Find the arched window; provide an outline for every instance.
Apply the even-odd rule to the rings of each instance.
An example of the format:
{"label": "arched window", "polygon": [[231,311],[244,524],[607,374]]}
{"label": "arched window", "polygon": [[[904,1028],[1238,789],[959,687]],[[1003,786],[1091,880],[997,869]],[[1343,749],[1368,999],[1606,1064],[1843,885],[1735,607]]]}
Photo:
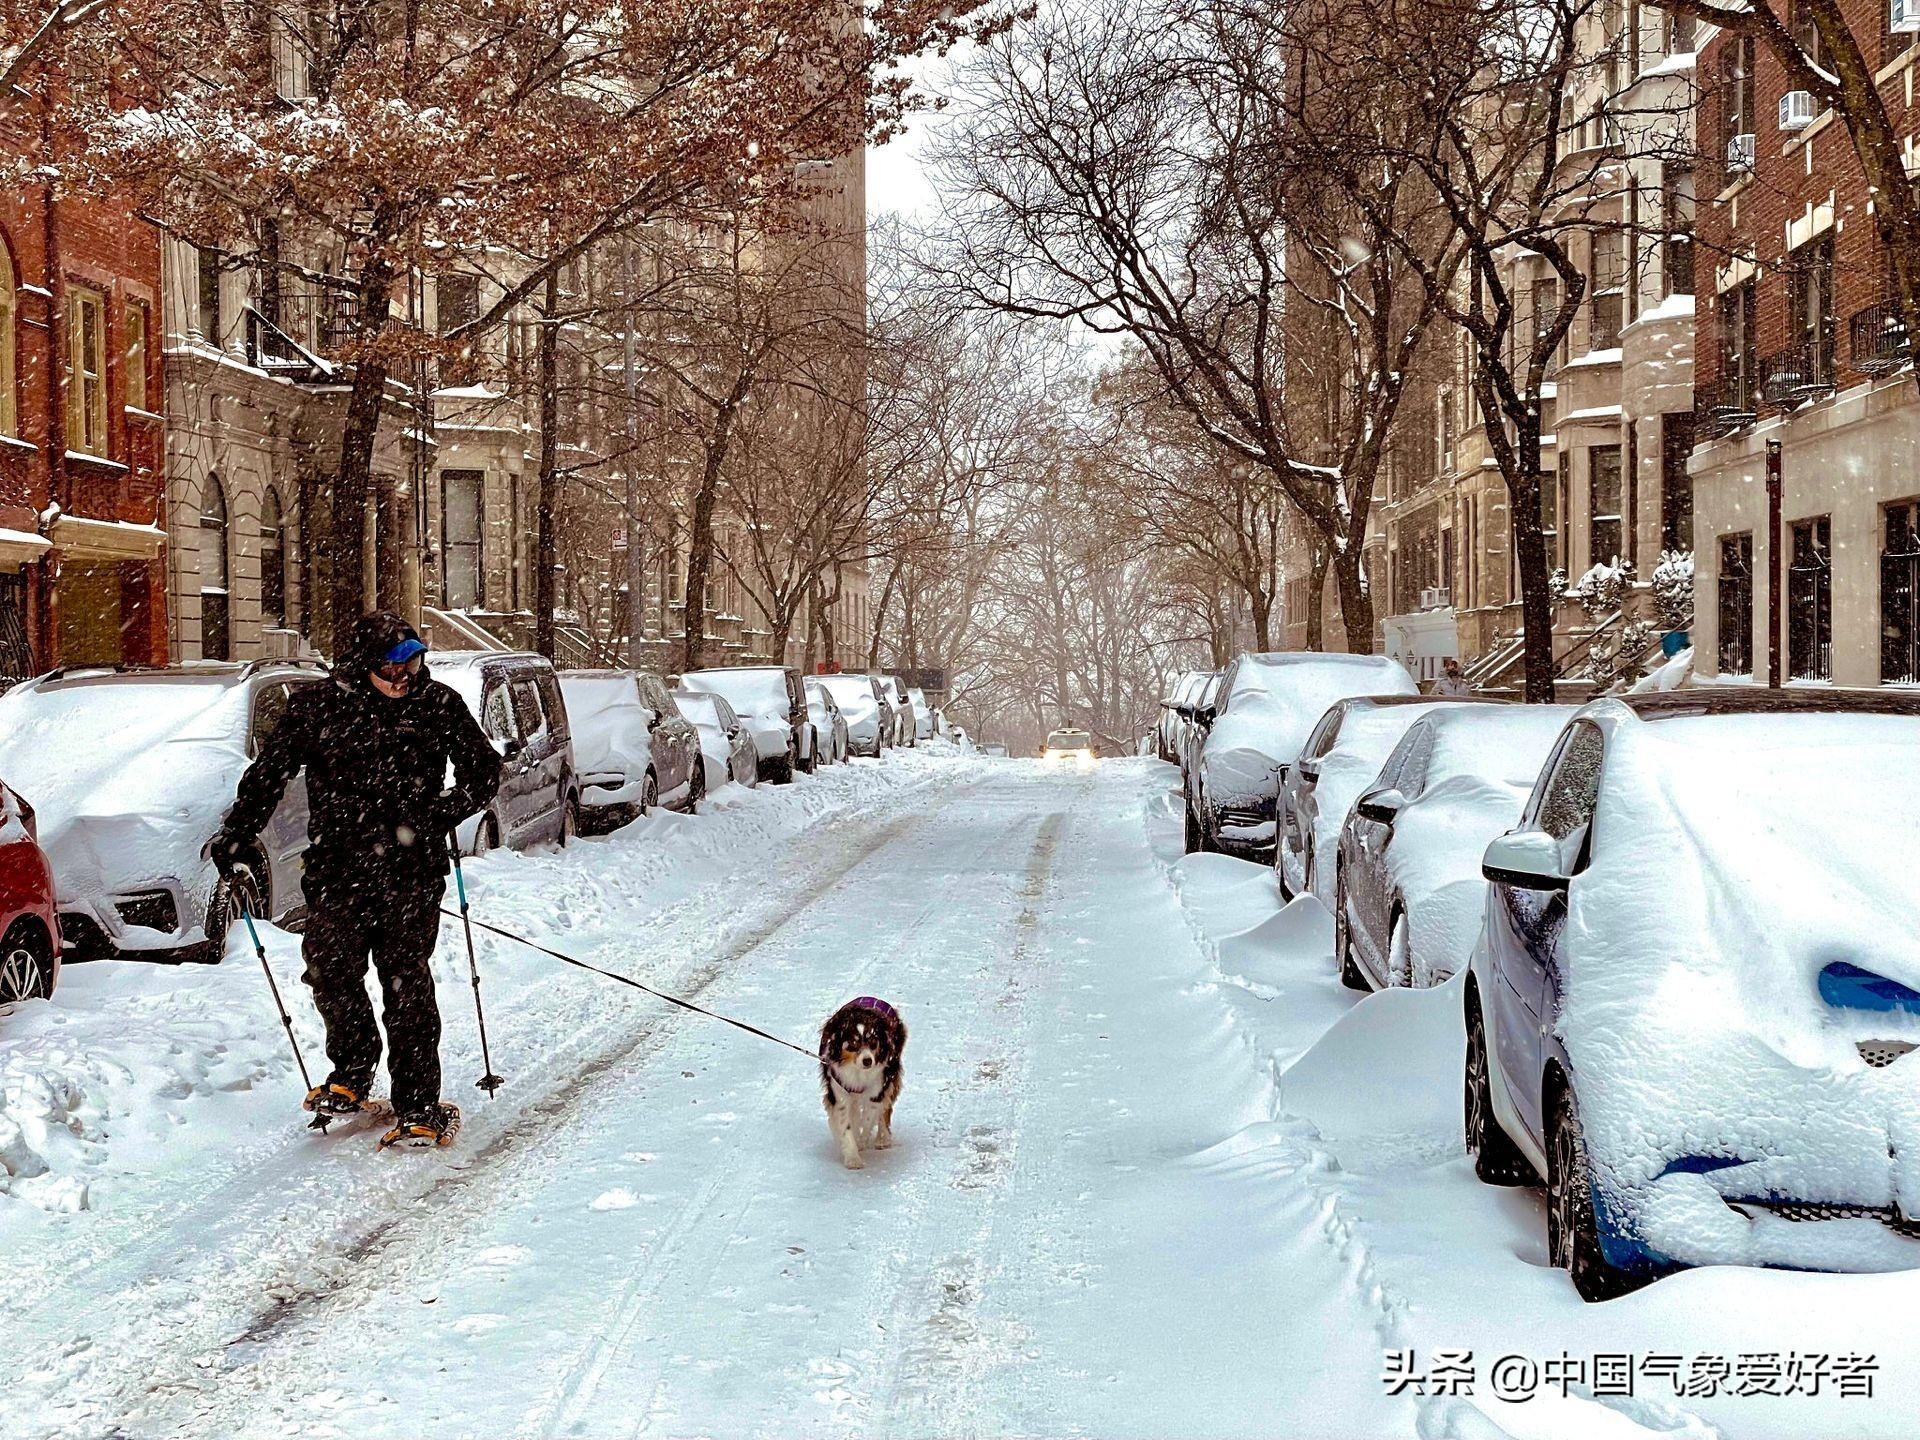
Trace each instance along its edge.
{"label": "arched window", "polygon": [[262,620],[267,626],[284,627],[286,623],[286,592],[282,508],[277,492],[269,487],[264,496],[260,521],[261,548],[260,553],[261,578],[260,586]]}
{"label": "arched window", "polygon": [[202,487],[199,558],[201,601],[202,657],[208,659],[226,660],[231,658],[228,528],[228,509],[224,491],[217,475],[209,473]]}
{"label": "arched window", "polygon": [[16,279],[9,250],[0,236],[0,433],[17,434],[18,421],[16,393]]}

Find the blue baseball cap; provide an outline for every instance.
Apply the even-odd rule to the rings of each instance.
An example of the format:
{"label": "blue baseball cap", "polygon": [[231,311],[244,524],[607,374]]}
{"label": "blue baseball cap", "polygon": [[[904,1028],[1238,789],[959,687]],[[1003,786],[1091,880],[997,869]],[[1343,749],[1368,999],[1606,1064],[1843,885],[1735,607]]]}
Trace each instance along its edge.
{"label": "blue baseball cap", "polygon": [[414,658],[427,652],[428,646],[416,637],[410,636],[397,644],[384,655],[382,664],[405,664]]}

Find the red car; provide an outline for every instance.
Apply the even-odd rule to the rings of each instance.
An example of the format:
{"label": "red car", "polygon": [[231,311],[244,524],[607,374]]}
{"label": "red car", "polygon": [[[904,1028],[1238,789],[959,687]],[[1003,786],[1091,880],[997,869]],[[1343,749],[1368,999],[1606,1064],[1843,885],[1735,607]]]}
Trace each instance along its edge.
{"label": "red car", "polygon": [[0,782],[0,1004],[50,997],[58,980],[60,949],[53,880],[49,864],[37,841],[36,823],[33,807],[4,784]]}

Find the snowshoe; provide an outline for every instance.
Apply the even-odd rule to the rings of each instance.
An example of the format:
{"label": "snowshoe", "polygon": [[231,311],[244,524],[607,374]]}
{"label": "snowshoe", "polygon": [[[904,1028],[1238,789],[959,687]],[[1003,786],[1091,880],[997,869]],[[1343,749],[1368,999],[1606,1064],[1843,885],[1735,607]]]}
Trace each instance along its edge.
{"label": "snowshoe", "polygon": [[339,1082],[330,1081],[309,1091],[303,1103],[303,1109],[318,1115],[335,1118],[359,1113],[368,1104],[361,1092],[355,1087]]}
{"label": "snowshoe", "polygon": [[458,1107],[441,1101],[420,1114],[403,1119],[383,1136],[378,1144],[380,1149],[397,1147],[426,1149],[449,1146],[460,1129],[461,1115]]}

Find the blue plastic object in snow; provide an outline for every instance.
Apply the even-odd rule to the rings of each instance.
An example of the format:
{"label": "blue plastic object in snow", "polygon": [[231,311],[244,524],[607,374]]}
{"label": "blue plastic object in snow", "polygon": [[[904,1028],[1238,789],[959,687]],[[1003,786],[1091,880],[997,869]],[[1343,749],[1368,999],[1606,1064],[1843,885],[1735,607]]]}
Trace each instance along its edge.
{"label": "blue plastic object in snow", "polygon": [[1902,983],[1847,962],[1836,961],[1827,965],[1819,974],[1819,993],[1825,1002],[1833,1007],[1887,1013],[1899,1011],[1920,1016],[1920,992]]}
{"label": "blue plastic object in snow", "polygon": [[1675,630],[1667,633],[1662,637],[1661,648],[1663,655],[1670,659],[1690,645],[1690,633],[1683,630]]}

